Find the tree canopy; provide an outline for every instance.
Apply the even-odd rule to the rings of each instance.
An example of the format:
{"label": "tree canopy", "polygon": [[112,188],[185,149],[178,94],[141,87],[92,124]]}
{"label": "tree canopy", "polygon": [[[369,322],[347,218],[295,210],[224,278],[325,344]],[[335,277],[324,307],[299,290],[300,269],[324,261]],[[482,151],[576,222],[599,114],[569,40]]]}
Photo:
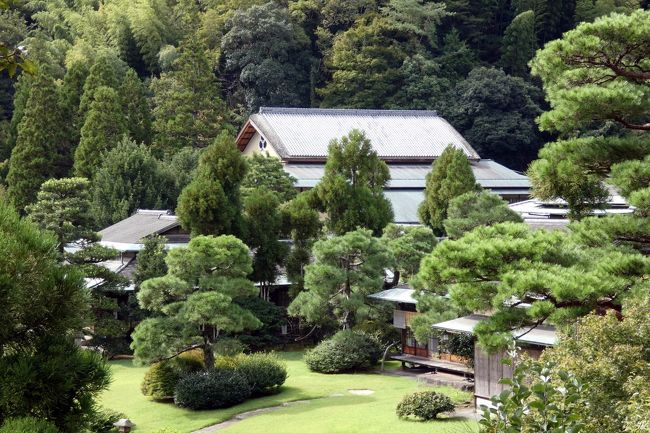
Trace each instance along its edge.
{"label": "tree canopy", "polygon": [[383,190],[390,178],[388,167],[385,162],[381,160],[373,149],[370,141],[362,131],[354,130],[340,139],[333,139],[329,146],[325,174],[313,191],[319,207],[327,214],[326,226],[332,233],[343,234],[361,227],[370,229],[377,235],[394,218],[390,202],[383,196]]}
{"label": "tree canopy", "polygon": [[521,217],[515,212],[509,208],[507,202],[497,195],[488,191],[474,192],[473,191],[458,196],[451,200],[449,204],[447,218],[443,223],[445,231],[450,238],[455,239],[460,238],[464,234],[479,226],[489,226],[504,222],[523,222]]}
{"label": "tree canopy", "polygon": [[185,248],[171,249],[164,260],[169,270],[165,276],[149,279],[142,283],[138,297],[141,308],[154,312],[156,316],[143,320],[134,330],[132,346],[137,362],[149,363],[172,357],[192,348],[198,348],[203,351],[206,369],[214,368],[213,345],[223,332],[235,333],[259,327],[260,321],[249,311],[234,301],[258,295],[258,290],[247,277],[252,272],[252,261],[247,247],[238,239],[232,236],[195,236]]}
{"label": "tree canopy", "polygon": [[479,187],[476,183],[468,158],[462,150],[448,146],[432,165],[432,169],[427,175],[426,180],[425,197],[418,211],[422,223],[430,227],[438,234],[442,234],[444,230],[443,222],[447,217],[447,213],[450,201],[455,197],[471,191],[476,191]]}
{"label": "tree canopy", "polygon": [[392,258],[390,253],[378,238],[373,238],[371,230],[359,229],[331,239],[317,241],[313,248],[314,262],[305,267],[305,290],[299,293],[288,309],[290,315],[303,317],[309,322],[315,324],[325,324],[333,318],[341,329],[350,329],[360,318],[369,314],[367,295],[381,290],[384,283],[384,270],[391,264]]}
{"label": "tree canopy", "polygon": [[[475,332],[481,344],[488,348],[502,347],[511,337],[510,331],[547,322],[562,326],[590,312],[611,310],[620,312],[624,299],[645,285],[644,278],[650,270],[649,258],[630,250],[609,245],[595,247],[582,243],[570,234],[531,229],[523,224],[503,223],[489,227],[479,227],[459,239],[442,241],[422,262],[418,280],[422,295],[435,297],[448,294],[452,304],[466,311],[494,311],[493,315],[477,326]],[[529,304],[528,308],[520,308],[520,304]]]}

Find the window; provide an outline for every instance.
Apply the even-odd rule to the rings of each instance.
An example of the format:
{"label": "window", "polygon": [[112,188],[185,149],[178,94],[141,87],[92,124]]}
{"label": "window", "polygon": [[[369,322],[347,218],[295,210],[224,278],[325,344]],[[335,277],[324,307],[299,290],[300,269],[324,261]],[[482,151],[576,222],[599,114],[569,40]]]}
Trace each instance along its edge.
{"label": "window", "polygon": [[261,137],[259,142],[258,145],[259,149],[261,150],[265,150],[267,146],[267,142],[266,142],[265,138]]}

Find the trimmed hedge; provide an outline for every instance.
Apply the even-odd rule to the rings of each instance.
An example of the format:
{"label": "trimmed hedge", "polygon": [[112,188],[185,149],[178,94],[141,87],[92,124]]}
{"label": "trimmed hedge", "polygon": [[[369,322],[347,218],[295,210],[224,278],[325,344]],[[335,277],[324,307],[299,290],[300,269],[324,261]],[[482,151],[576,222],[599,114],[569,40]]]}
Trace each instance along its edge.
{"label": "trimmed hedge", "polygon": [[322,341],[318,346],[306,353],[305,362],[312,371],[324,373],[338,373],[351,371],[366,370],[372,368],[382,356],[382,347],[376,338],[360,331],[345,330],[339,332],[329,339]]}
{"label": "trimmed hedge", "polygon": [[213,370],[200,372],[190,373],[182,377],[176,385],[174,396],[174,401],[176,405],[195,410],[213,409],[231,406],[242,402],[251,396],[251,389],[246,380],[241,374],[234,370],[226,370]]}
{"label": "trimmed hedge", "polygon": [[180,355],[174,359],[153,364],[145,374],[141,387],[141,391],[145,396],[149,396],[156,400],[167,400],[173,398],[175,388],[178,382],[184,374],[199,371],[203,369],[203,361],[201,352],[192,351]]}
{"label": "trimmed hedge", "polygon": [[410,416],[423,420],[431,420],[436,419],[439,414],[453,411],[455,407],[452,401],[448,396],[432,391],[423,391],[421,392],[416,392],[412,394],[406,395],[398,405],[396,409],[397,416],[401,418],[406,418]]}
{"label": "trimmed hedge", "polygon": [[256,353],[249,355],[240,355],[235,358],[235,371],[239,372],[246,380],[251,389],[252,395],[257,396],[272,393],[278,389],[285,381],[287,377],[287,372],[286,365],[278,360],[277,356],[273,354],[261,353]]}
{"label": "trimmed hedge", "polygon": [[6,420],[0,429],[0,433],[59,433],[58,428],[52,423],[48,421],[31,417],[25,417],[21,418],[15,418]]}

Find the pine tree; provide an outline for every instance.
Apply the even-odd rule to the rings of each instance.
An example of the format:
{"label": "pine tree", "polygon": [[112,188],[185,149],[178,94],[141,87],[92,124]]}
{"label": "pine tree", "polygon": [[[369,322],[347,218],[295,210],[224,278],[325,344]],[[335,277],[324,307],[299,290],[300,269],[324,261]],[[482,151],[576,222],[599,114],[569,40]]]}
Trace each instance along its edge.
{"label": "pine tree", "polygon": [[89,181],[84,178],[66,178],[62,179],[51,179],[43,183],[37,195],[37,199],[35,203],[27,207],[29,218],[43,229],[54,233],[57,239],[59,252],[63,253],[65,245],[69,242],[77,241],[81,239],[98,240],[98,236],[91,228],[93,223],[90,205]]}
{"label": "pine tree", "polygon": [[63,119],[61,119],[57,97],[57,88],[54,79],[43,73],[35,77],[18,129],[16,144],[12,152],[7,180],[9,197],[16,209],[22,212],[28,204],[33,202],[42,183],[55,175],[58,162],[57,151],[61,146],[63,140],[61,136]]}
{"label": "pine tree", "polygon": [[476,191],[480,188],[476,183],[468,158],[462,150],[449,146],[433,163],[431,172],[427,176],[426,180],[425,199],[420,206],[419,213],[421,222],[429,226],[438,234],[444,233],[443,221],[447,218],[447,212],[450,201],[455,197],[470,191]]}
{"label": "pine tree", "polygon": [[151,141],[151,114],[149,104],[145,87],[135,71],[130,67],[125,76],[119,91],[128,132],[130,137],[137,142],[149,144]]}
{"label": "pine tree", "polygon": [[104,153],[114,147],[127,131],[125,125],[118,92],[108,87],[99,87],[94,92],[94,98],[81,130],[81,139],[75,153],[74,171],[77,176],[92,178],[101,164]]}
{"label": "pine tree", "polygon": [[202,234],[238,234],[241,230],[241,218],[240,185],[246,171],[246,163],[236,146],[233,137],[224,132],[202,153],[195,178],[182,192],[178,200],[178,206],[176,212],[183,227],[191,231],[193,235]]}
{"label": "pine tree", "polygon": [[165,249],[166,242],[166,238],[162,236],[157,235],[144,238],[143,248],[137,255],[136,267],[134,277],[134,283],[139,287],[141,283],[149,279],[164,276],[168,269],[165,260],[167,253]]}
{"label": "pine tree", "polygon": [[529,10],[518,14],[506,29],[502,42],[502,47],[501,64],[506,72],[512,75],[516,75],[522,77],[527,77],[529,74],[528,62],[533,58],[536,48],[535,21],[535,15],[533,11]]}
{"label": "pine tree", "polygon": [[83,91],[84,84],[89,72],[85,62],[75,62],[68,68],[59,92],[59,98],[62,114],[66,121],[64,125],[65,129],[64,135],[67,140],[67,152],[58,177],[65,177],[69,175],[74,163],[74,150],[78,146],[80,138],[80,131],[82,126],[79,111],[79,107]]}
{"label": "pine tree", "polygon": [[179,57],[174,61],[172,70],[164,73],[159,78],[152,81],[151,86],[153,93],[153,129],[155,134],[154,145],[160,152],[171,153],[183,147],[205,147],[215,139],[228,122],[228,115],[226,107],[220,96],[220,89],[206,55],[206,47],[197,36],[190,35],[179,46]]}
{"label": "pine tree", "polygon": [[136,361],[149,363],[176,355],[191,348],[200,348],[204,353],[205,369],[214,369],[214,352],[213,345],[225,332],[238,332],[259,327],[261,323],[250,310],[242,307],[236,302],[257,295],[258,290],[247,277],[252,270],[250,251],[241,241],[233,236],[197,236],[191,240],[187,248],[176,248],[169,251],[165,260],[169,270],[165,276],[147,280],[141,286],[138,298],[141,307],[156,313],[156,317],[143,320],[132,335]]}

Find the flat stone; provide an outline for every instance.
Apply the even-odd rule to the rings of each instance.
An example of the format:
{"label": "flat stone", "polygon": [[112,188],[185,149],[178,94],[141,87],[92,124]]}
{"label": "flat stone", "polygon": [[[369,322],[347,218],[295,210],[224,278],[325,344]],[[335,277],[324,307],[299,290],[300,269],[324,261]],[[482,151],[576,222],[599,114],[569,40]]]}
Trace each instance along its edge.
{"label": "flat stone", "polygon": [[355,395],[366,396],[374,394],[375,391],[370,389],[350,389],[347,391],[351,394]]}

